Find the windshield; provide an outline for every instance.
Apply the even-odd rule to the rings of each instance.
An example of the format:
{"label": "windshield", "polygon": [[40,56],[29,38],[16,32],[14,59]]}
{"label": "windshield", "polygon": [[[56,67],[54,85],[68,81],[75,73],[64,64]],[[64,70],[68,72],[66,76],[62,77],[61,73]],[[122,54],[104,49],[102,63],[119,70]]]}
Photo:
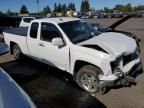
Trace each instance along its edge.
{"label": "windshield", "polygon": [[78,21],[73,21],[69,22],[61,23],[59,25],[66,34],[68,37],[72,42],[73,43],[78,43],[89,39],[99,34],[99,32],[95,30],[92,26],[85,22],[86,21],[76,20]]}

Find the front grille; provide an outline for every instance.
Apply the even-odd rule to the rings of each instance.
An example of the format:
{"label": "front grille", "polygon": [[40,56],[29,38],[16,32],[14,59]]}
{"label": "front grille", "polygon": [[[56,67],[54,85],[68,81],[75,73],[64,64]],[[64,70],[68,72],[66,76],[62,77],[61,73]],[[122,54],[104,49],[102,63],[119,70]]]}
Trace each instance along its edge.
{"label": "front grille", "polygon": [[112,71],[113,72],[119,65],[119,64],[122,59],[122,57],[117,58],[115,61],[110,62],[111,67]]}
{"label": "front grille", "polygon": [[136,60],[139,56],[139,55],[136,51],[135,53],[124,56],[123,57],[123,65],[125,65],[134,60],[135,58]]}

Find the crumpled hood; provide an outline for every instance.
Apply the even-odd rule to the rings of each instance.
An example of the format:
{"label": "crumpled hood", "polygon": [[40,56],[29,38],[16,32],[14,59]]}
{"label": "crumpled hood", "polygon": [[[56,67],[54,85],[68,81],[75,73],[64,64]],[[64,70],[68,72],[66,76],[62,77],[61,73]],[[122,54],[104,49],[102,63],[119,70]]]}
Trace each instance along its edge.
{"label": "crumpled hood", "polygon": [[102,48],[109,53],[116,56],[119,56],[123,54],[126,55],[132,53],[136,50],[137,45],[134,39],[119,33],[109,32],[105,33],[103,33],[95,37],[83,42],[82,42],[77,45],[97,45]]}

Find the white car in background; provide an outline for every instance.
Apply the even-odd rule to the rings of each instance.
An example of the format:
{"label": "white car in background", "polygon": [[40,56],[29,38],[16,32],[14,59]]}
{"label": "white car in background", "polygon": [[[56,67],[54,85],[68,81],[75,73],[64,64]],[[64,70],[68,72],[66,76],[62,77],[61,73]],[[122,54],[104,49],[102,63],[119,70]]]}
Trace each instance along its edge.
{"label": "white car in background", "polygon": [[19,27],[28,27],[29,26],[31,21],[36,19],[33,17],[23,17],[20,23]]}

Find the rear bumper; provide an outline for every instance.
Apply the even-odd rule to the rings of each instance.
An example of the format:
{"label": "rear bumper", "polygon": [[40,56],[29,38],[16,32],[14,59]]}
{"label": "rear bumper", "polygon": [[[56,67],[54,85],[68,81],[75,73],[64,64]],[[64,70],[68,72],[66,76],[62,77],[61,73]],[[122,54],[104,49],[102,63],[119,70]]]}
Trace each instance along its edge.
{"label": "rear bumper", "polygon": [[[131,82],[130,80],[131,79],[134,79],[139,75],[143,73],[143,67],[142,62],[141,62],[137,64],[132,67],[130,71],[120,77],[116,78],[118,79],[108,81],[104,81],[102,85],[104,87],[110,87],[115,86],[124,85]],[[129,77],[130,79],[128,79]]]}

